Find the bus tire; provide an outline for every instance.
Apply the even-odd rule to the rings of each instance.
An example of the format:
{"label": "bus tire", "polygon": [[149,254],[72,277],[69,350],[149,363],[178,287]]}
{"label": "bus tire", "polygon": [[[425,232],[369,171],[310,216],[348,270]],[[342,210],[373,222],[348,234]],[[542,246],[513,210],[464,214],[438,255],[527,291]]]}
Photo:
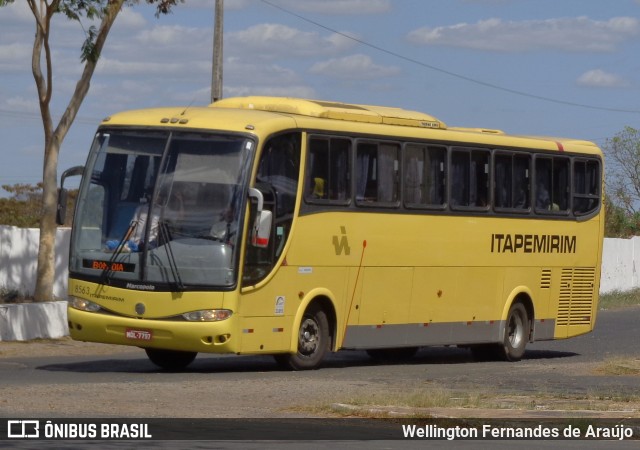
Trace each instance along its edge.
{"label": "bus tire", "polygon": [[276,362],[283,367],[292,370],[307,370],[319,367],[330,347],[330,341],[329,324],[326,313],[318,306],[311,306],[304,312],[298,333],[298,345],[296,353],[280,354],[274,355]]}
{"label": "bus tire", "polygon": [[170,350],[150,348],[145,348],[146,353],[151,362],[163,369],[168,370],[181,370],[185,368],[194,361],[197,355],[197,352],[191,352]]}
{"label": "bus tire", "polygon": [[507,316],[503,341],[499,348],[500,358],[509,361],[519,361],[524,355],[526,346],[530,333],[530,323],[527,311],[525,307],[522,303],[518,302],[512,305]]}

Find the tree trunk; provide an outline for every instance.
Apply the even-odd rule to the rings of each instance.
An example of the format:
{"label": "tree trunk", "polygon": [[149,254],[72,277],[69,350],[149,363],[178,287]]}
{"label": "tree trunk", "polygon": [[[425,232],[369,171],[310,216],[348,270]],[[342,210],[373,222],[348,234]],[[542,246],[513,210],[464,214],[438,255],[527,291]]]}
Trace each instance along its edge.
{"label": "tree trunk", "polygon": [[[39,94],[40,106],[45,134],[45,147],[43,169],[43,205],[40,230],[36,286],[33,294],[36,301],[53,301],[53,286],[55,278],[55,252],[57,193],[57,172],[59,153],[63,141],[74,120],[79,109],[89,89],[90,81],[96,67],[97,59],[101,52],[111,27],[122,7],[124,0],[110,0],[102,18],[101,26],[95,41],[94,57],[86,59],[84,70],[71,99],[54,132],[52,132],[50,109],[53,77],[52,73],[51,54],[48,41],[51,16],[58,10],[59,1],[55,1],[44,11],[38,9],[35,0],[29,0],[29,4],[36,19],[37,24],[32,61],[32,68]],[[41,50],[45,49],[46,79],[42,73],[40,64]]]}
{"label": "tree trunk", "polygon": [[36,301],[53,301],[53,287],[55,279],[55,249],[56,225],[57,197],[57,171],[58,157],[60,148],[59,141],[55,138],[50,141],[46,152],[47,156],[44,161],[43,180],[43,201],[42,214],[40,222],[40,230],[37,273],[36,285],[34,293],[34,297]]}

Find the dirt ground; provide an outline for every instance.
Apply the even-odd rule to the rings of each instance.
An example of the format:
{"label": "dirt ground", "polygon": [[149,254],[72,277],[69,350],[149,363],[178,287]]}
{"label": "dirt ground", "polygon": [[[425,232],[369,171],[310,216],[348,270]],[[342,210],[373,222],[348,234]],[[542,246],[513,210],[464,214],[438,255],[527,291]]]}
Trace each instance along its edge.
{"label": "dirt ground", "polygon": [[135,351],[130,348],[117,345],[103,344],[75,341],[68,337],[64,337],[59,339],[23,341],[0,341],[0,358],[29,357],[46,357],[87,355],[92,354],[101,355],[114,354]]}

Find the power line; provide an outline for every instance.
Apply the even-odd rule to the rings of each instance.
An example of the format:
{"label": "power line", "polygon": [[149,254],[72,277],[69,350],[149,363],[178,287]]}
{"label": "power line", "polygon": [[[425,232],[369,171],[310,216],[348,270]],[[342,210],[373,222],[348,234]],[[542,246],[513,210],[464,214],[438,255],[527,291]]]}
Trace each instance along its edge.
{"label": "power line", "polygon": [[315,26],[339,35],[380,52],[419,66],[465,81],[500,91],[533,99],[569,106],[611,112],[640,114],[640,110],[625,109],[592,105],[562,100],[530,93],[509,88],[487,82],[454,72],[432,65],[387,49],[339,31],[284,8],[267,0],[261,0],[263,3]]}
{"label": "power line", "polygon": [[[37,120],[42,120],[40,113],[35,113],[23,111],[12,110],[0,109],[0,116],[6,116],[18,118]],[[92,118],[88,117],[81,117],[77,116],[73,123],[81,123],[94,125],[103,119]]]}

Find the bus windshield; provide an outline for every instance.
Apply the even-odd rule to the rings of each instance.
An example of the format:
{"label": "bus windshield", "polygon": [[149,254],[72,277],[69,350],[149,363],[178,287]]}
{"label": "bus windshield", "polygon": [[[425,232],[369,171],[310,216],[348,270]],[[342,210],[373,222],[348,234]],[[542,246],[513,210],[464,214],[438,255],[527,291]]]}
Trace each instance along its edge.
{"label": "bus windshield", "polygon": [[94,140],[86,171],[90,176],[86,177],[80,190],[75,220],[70,270],[80,277],[135,289],[156,290],[187,289],[192,286],[230,288],[237,284],[238,236],[241,224],[247,180],[254,142],[238,135],[224,136],[220,134],[117,129],[100,131]]}

